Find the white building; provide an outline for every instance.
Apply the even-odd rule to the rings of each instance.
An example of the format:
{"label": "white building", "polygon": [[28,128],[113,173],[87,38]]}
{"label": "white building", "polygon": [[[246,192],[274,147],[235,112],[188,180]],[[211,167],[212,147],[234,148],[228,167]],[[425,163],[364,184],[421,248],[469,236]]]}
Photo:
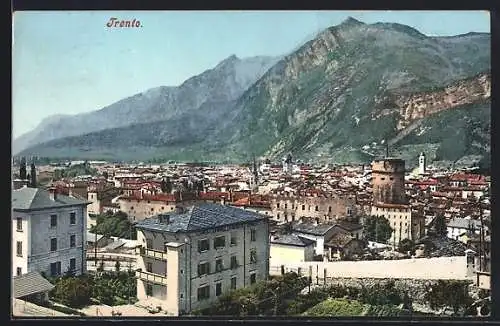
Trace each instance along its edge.
{"label": "white building", "polygon": [[293,234],[294,233],[298,236],[311,240],[315,242],[314,249],[316,255],[324,255],[324,244],[333,236],[335,229],[335,224],[319,224],[316,222],[313,223],[300,221],[292,225]]}
{"label": "white building", "polygon": [[88,202],[59,194],[57,194],[55,189],[47,190],[26,187],[12,191],[12,275],[19,275],[35,271],[49,275],[60,275],[70,270],[74,271],[76,275],[84,273],[86,269],[86,261],[85,248],[87,206]]}
{"label": "white building", "polygon": [[159,306],[170,315],[181,315],[196,310],[210,307],[221,294],[231,290],[248,286],[260,280],[266,279],[269,274],[269,227],[267,218],[259,214],[232,207],[215,204],[199,204],[182,213],[164,214],[145,219],[136,224],[137,232],[137,239],[141,255],[137,263],[137,295],[141,304]]}
{"label": "white building", "polygon": [[418,173],[422,175],[426,173],[426,158],[424,153],[422,151],[421,154],[419,156],[419,164]]}
{"label": "white building", "polygon": [[462,218],[454,218],[448,222],[447,227],[447,237],[453,239],[457,240],[463,234],[473,230],[475,234],[480,234],[481,226],[481,222],[477,220],[468,219]]}

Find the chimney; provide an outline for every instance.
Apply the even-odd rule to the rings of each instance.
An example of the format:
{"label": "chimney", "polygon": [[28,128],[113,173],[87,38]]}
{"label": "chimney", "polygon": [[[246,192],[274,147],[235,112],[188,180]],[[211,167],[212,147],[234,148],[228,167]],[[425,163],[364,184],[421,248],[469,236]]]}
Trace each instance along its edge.
{"label": "chimney", "polygon": [[52,187],[48,189],[49,193],[49,195],[50,199],[54,201],[57,200],[57,189],[56,187]]}

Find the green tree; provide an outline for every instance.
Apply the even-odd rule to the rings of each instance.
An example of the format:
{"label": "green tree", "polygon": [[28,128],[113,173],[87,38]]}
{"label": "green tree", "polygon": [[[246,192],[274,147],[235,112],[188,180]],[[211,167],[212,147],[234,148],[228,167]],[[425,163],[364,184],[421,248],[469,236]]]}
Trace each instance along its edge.
{"label": "green tree", "polygon": [[167,193],[171,193],[173,188],[172,182],[171,181],[169,177],[167,177],[161,181],[161,188],[162,192]]}
{"label": "green tree", "polygon": [[54,301],[60,302],[62,304],[75,308],[79,308],[89,304],[91,296],[92,290],[92,283],[90,279],[85,276],[78,277],[66,277],[60,278],[56,281],[54,289],[51,291],[50,295]]}
{"label": "green tree", "polygon": [[367,240],[376,242],[385,243],[389,240],[392,234],[393,230],[390,225],[389,221],[385,218],[380,216],[372,216],[365,219],[365,232]]}
{"label": "green tree", "polygon": [[446,236],[447,234],[447,227],[444,215],[440,214],[438,214],[435,218],[431,232],[439,236]]}
{"label": "green tree", "polygon": [[405,254],[409,252],[410,252],[411,255],[414,255],[415,251],[415,243],[410,239],[406,239],[408,238],[401,240],[398,246],[398,251]]}
{"label": "green tree", "polygon": [[136,234],[135,229],[133,225],[129,220],[126,213],[120,211],[116,213],[106,212],[97,216],[96,221],[96,225],[92,226],[90,230],[93,233],[102,234],[108,236],[113,236],[128,239],[136,239]]}

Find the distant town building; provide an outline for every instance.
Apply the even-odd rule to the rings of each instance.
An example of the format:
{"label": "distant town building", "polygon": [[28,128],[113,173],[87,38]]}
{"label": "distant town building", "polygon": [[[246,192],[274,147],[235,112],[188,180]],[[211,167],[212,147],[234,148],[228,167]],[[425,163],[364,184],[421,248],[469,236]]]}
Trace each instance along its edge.
{"label": "distant town building", "polygon": [[293,234],[279,234],[271,236],[270,247],[270,259],[278,260],[282,263],[290,262],[291,263],[313,261],[315,253],[314,244],[315,246],[315,241]]}
{"label": "distant town building", "polygon": [[77,275],[85,272],[86,266],[85,246],[86,242],[86,219],[88,202],[58,194],[56,189],[52,188],[48,191],[43,189],[27,187],[12,191],[12,244],[13,252],[12,275],[19,275],[35,271],[41,273],[54,276],[61,275],[69,270]]}
{"label": "distant town building", "polygon": [[259,214],[228,206],[205,203],[196,205],[186,211],[160,215],[142,220],[136,224],[138,245],[141,245],[137,276],[137,295],[140,302],[154,306],[160,306],[171,315],[181,315],[199,309],[209,308],[221,294],[234,289],[245,287],[267,278],[269,274],[269,227],[267,218]]}
{"label": "distant town building", "polygon": [[291,222],[296,221],[303,217],[317,218],[322,222],[326,222],[353,216],[357,216],[357,211],[356,202],[354,197],[331,195],[333,196],[319,196],[313,194],[309,196],[277,195],[273,196],[271,200],[272,218],[279,222]]}

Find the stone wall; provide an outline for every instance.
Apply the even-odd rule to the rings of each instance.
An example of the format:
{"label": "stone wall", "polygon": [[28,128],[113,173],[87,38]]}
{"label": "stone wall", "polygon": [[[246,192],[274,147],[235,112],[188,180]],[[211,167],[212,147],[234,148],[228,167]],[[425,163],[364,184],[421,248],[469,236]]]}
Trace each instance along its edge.
{"label": "stone wall", "polygon": [[280,261],[279,257],[270,259],[270,275],[279,275],[281,270],[281,265],[284,265],[286,271],[293,271],[297,272],[299,268],[304,275],[315,277],[323,279],[326,270],[326,278],[367,278],[384,279],[388,278],[401,279],[410,279],[419,280],[423,279],[446,280],[464,280],[473,279],[468,276],[466,257],[464,256],[427,258],[418,258],[395,260],[348,261],[330,262],[291,262]]}

